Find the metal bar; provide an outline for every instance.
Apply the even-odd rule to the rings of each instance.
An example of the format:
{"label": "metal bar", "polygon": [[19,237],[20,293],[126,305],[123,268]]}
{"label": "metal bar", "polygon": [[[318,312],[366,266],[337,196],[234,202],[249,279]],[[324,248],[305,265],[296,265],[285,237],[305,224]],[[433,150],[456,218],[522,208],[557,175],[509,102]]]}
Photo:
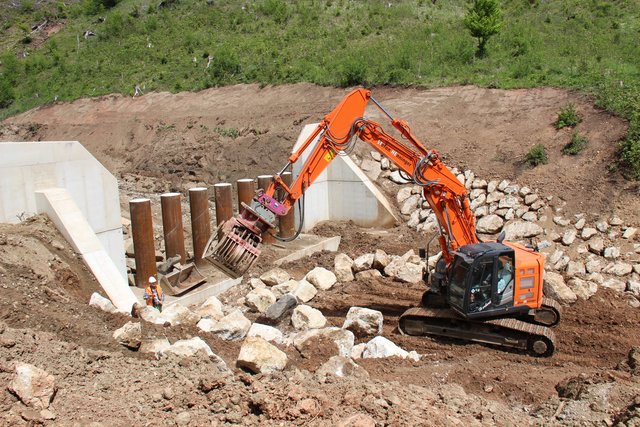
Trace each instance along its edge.
{"label": "metal bar", "polygon": [[249,178],[247,179],[241,179],[237,180],[238,202],[238,212],[242,211],[241,210],[242,202],[250,206],[252,200],[255,193],[255,181]]}
{"label": "metal bar", "polygon": [[[216,226],[219,226],[226,221],[232,218],[233,214],[232,191],[232,185],[229,183],[219,183],[214,185],[214,193],[216,217]],[[222,236],[222,230],[219,228],[218,235],[219,240]]]}
{"label": "metal bar", "polygon": [[199,266],[202,262],[205,247],[211,235],[210,218],[208,199],[208,192],[206,187],[197,187],[189,190],[189,196],[193,245],[194,255],[194,262]]}
{"label": "metal bar", "polygon": [[155,248],[152,218],[150,200],[145,198],[131,199],[129,204],[131,219],[131,226],[133,239],[136,270],[135,280],[136,286],[143,288],[147,286],[149,276],[157,276],[157,268],[155,258]]}
{"label": "metal bar", "polygon": [[[261,175],[257,177],[257,185],[258,189],[266,190],[270,185],[273,179],[273,175]],[[266,232],[261,235],[263,244],[271,244],[275,242],[275,237],[268,232]]]}
{"label": "metal bar", "polygon": [[[286,215],[279,217],[279,236],[283,238],[287,238],[292,237],[295,233],[295,209],[291,208]],[[290,187],[293,180],[292,173],[290,172],[283,172],[281,175],[282,180],[286,185]],[[280,199],[281,201],[285,194],[278,194],[279,201]]]}
{"label": "metal bar", "polygon": [[181,193],[165,193],[161,195],[161,202],[163,229],[165,245],[165,253],[166,259],[176,256],[180,256],[182,265],[186,263],[186,255],[183,226],[181,204]]}

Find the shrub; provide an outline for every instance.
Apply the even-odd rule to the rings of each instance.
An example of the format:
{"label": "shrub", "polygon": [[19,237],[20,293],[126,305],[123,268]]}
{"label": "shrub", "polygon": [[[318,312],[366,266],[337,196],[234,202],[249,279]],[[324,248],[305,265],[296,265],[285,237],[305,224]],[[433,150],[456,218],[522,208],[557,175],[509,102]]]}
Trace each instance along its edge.
{"label": "shrub", "polygon": [[234,139],[238,137],[239,136],[239,132],[237,129],[231,128],[216,127],[215,130],[218,134],[225,137],[229,137]]}
{"label": "shrub", "polygon": [[526,156],[526,161],[531,165],[535,167],[541,164],[547,164],[548,160],[547,154],[544,145],[540,144],[536,144],[529,150]]}
{"label": "shrub", "polygon": [[341,87],[346,87],[364,85],[366,74],[366,67],[363,62],[355,58],[351,58],[346,60],[339,69],[339,83]]}
{"label": "shrub", "polygon": [[465,14],[464,19],[464,25],[470,32],[472,36],[478,39],[479,43],[476,55],[480,57],[484,56],[486,51],[486,44],[490,37],[498,33],[502,26],[502,15],[498,0],[474,0]]}
{"label": "shrub", "polygon": [[631,176],[636,180],[640,180],[640,124],[634,123],[629,131],[627,136],[621,145],[621,157],[622,163],[628,170]]}
{"label": "shrub", "polygon": [[8,80],[0,75],[0,108],[6,108],[15,100],[13,91],[12,86]]}
{"label": "shrub", "polygon": [[569,143],[563,147],[562,152],[563,154],[572,155],[576,155],[580,153],[586,146],[588,142],[587,138],[581,135],[577,131],[572,134],[571,139]]}
{"label": "shrub", "polygon": [[557,120],[554,125],[555,125],[556,129],[561,129],[565,127],[572,127],[577,125],[582,120],[580,116],[577,112],[574,104],[570,103],[564,107],[558,112],[558,116]]}

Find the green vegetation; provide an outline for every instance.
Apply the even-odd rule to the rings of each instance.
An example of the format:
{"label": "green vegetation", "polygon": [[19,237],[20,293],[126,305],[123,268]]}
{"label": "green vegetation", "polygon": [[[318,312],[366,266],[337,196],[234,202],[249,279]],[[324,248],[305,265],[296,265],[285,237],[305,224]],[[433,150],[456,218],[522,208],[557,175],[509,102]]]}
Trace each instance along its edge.
{"label": "green vegetation", "polygon": [[548,160],[546,149],[543,144],[537,144],[533,146],[528,152],[525,159],[527,163],[528,163],[532,166],[537,166],[541,164],[547,164]]}
{"label": "green vegetation", "polygon": [[498,33],[502,26],[502,15],[498,0],[473,0],[464,17],[464,25],[470,32],[472,36],[478,39],[478,47],[475,55],[479,57],[484,57],[486,53],[486,44],[490,37]]}
{"label": "green vegetation", "polygon": [[233,139],[237,138],[239,136],[239,132],[237,129],[231,128],[226,128],[219,127],[215,128],[215,130],[220,136],[229,137]]}
{"label": "green vegetation", "polygon": [[[31,0],[14,0],[20,7],[10,7],[6,0],[0,0],[7,10],[0,18],[0,118],[44,104],[112,93],[133,94],[135,84],[148,91],[190,91],[238,83],[279,84],[301,82],[340,86],[397,84],[429,87],[468,84],[507,89],[546,86],[563,87],[594,95],[599,106],[627,118],[631,126],[628,135],[621,145],[620,157],[632,176],[640,179],[640,59],[640,3],[616,0],[500,0],[502,26],[488,25],[501,31],[477,40],[470,33],[469,2],[465,0],[436,1],[404,0],[355,2],[346,0],[257,0],[249,2],[230,0],[149,0],[84,0],[60,2],[35,2]],[[65,27],[45,42],[31,27],[46,20],[56,22],[65,18]],[[487,47],[483,56],[476,56],[481,44]],[[89,29],[95,36],[83,35]]]}
{"label": "green vegetation", "polygon": [[570,103],[561,109],[558,113],[558,117],[554,125],[555,125],[556,129],[561,129],[565,127],[573,127],[580,123],[582,119],[576,110],[574,104]]}
{"label": "green vegetation", "polygon": [[583,151],[586,146],[588,142],[587,138],[581,135],[576,131],[572,135],[570,142],[562,148],[562,153],[568,155],[576,155]]}

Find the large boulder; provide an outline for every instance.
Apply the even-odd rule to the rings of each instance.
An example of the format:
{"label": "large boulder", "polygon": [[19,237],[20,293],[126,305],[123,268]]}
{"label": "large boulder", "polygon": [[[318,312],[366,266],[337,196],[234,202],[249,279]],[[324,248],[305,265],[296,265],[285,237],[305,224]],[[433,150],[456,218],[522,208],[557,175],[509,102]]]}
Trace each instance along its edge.
{"label": "large boulder", "polygon": [[546,271],[544,277],[544,294],[551,298],[552,298],[561,303],[567,304],[571,304],[577,301],[577,296],[566,284],[562,275],[557,273]]}
{"label": "large boulder", "polygon": [[262,280],[266,285],[271,286],[275,286],[285,282],[291,278],[290,274],[286,271],[280,268],[275,268],[264,273],[260,276],[260,280]]}
{"label": "large boulder", "polygon": [[199,307],[194,312],[202,318],[207,318],[211,319],[218,320],[224,316],[223,305],[216,296],[211,296]]}
{"label": "large boulder", "polygon": [[417,194],[412,195],[403,202],[400,208],[401,213],[405,215],[409,215],[419,207],[421,198],[421,195]]}
{"label": "large boulder", "polygon": [[241,310],[236,309],[210,327],[209,332],[213,333],[226,340],[234,341],[243,339],[251,326],[251,321],[245,317]]}
{"label": "large boulder", "polygon": [[355,259],[352,267],[354,273],[359,273],[357,272],[368,270],[372,268],[374,259],[374,254],[368,253],[360,256]]}
{"label": "large boulder", "polygon": [[214,356],[213,352],[206,342],[197,336],[190,339],[179,340],[165,349],[161,351],[161,354],[166,355],[176,355],[182,357],[188,357],[193,356],[199,352],[203,352],[210,356]]}
{"label": "large boulder", "polygon": [[43,370],[30,364],[22,363],[17,363],[15,367],[15,374],[11,382],[8,386],[8,389],[17,396],[26,405],[36,409],[44,409],[48,408],[53,398],[57,388],[55,384],[55,378]]}
{"label": "large boulder", "polygon": [[161,313],[155,308],[151,306],[143,306],[139,311],[140,318],[147,322],[161,325],[165,323],[165,319],[163,318]]}
{"label": "large boulder", "polygon": [[586,281],[578,278],[571,278],[567,284],[572,290],[576,295],[579,298],[583,300],[587,300],[597,292],[598,287],[596,283],[590,281]]}
{"label": "large boulder", "polygon": [[169,306],[161,312],[161,317],[166,321],[164,322],[169,322],[172,326],[181,325],[196,325],[201,317],[187,308],[177,303],[176,303]]}
{"label": "large boulder", "polygon": [[383,316],[381,312],[376,310],[360,307],[351,307],[348,312],[342,328],[352,331],[356,337],[361,337],[381,334],[383,326]]}
{"label": "large boulder", "polygon": [[518,220],[506,225],[504,228],[505,234],[505,239],[513,241],[515,240],[537,236],[543,233],[543,229],[537,224],[531,222]]}
{"label": "large boulder", "polygon": [[297,298],[292,294],[288,293],[283,295],[273,304],[266,310],[265,314],[267,318],[272,320],[276,320],[280,318],[286,313],[290,310],[297,306],[298,302]]}
{"label": "large boulder", "polygon": [[608,247],[604,249],[604,251],[603,256],[607,259],[616,259],[620,257],[621,253],[620,249],[617,247]]}
{"label": "large boulder", "polygon": [[247,294],[245,298],[247,306],[256,311],[260,313],[264,313],[267,309],[271,305],[276,302],[276,297],[270,289],[266,288],[256,288],[251,291]]}
{"label": "large boulder", "polygon": [[293,292],[293,293],[297,298],[300,301],[304,303],[308,302],[315,297],[318,291],[309,281],[304,279],[299,281],[297,286]]}
{"label": "large boulder", "polygon": [[106,312],[111,313],[117,313],[118,310],[113,304],[110,300],[102,296],[95,291],[91,296],[89,303],[89,305],[100,309]]}
{"label": "large boulder", "polygon": [[350,357],[351,352],[355,339],[354,334],[350,331],[335,327],[329,327],[321,329],[312,329],[296,334],[293,339],[293,343],[296,349],[303,354],[312,354],[316,352],[316,345],[319,340],[328,340],[334,343],[336,347],[336,354],[346,357]]}
{"label": "large boulder", "polygon": [[346,282],[353,281],[354,277],[352,269],[353,261],[349,256],[343,253],[341,253],[335,256],[334,263],[335,274],[338,281],[342,282]]}
{"label": "large boulder", "polygon": [[285,294],[289,293],[293,294],[300,283],[295,279],[290,279],[282,283],[274,286],[270,289],[277,298],[278,298]]}
{"label": "large boulder", "polygon": [[365,350],[363,351],[362,358],[381,358],[394,357],[406,358],[409,353],[396,345],[396,344],[386,338],[381,336],[377,336],[367,343]]}
{"label": "large boulder", "polygon": [[394,260],[390,262],[384,270],[384,273],[388,276],[405,283],[418,283],[422,280],[423,272],[423,266],[403,261],[402,258],[394,258]]}
{"label": "large boulder", "polygon": [[332,272],[322,267],[316,267],[306,274],[305,279],[312,284],[318,289],[322,290],[326,290],[330,289],[337,281],[336,275]]}
{"label": "large boulder", "polygon": [[285,367],[288,361],[286,354],[262,338],[258,337],[247,337],[243,343],[236,363],[238,367],[246,369],[254,373],[265,373],[277,371],[282,371]]}
{"label": "large boulder", "polygon": [[284,337],[282,332],[278,329],[274,327],[267,325],[257,323],[253,323],[247,334],[247,337],[259,337],[267,341],[272,341],[281,344],[284,342]]}
{"label": "large boulder", "polygon": [[160,338],[148,338],[142,339],[141,344],[138,351],[142,353],[152,353],[157,355],[161,353],[166,349],[170,347],[170,343],[166,337]]}
{"label": "large boulder", "polygon": [[489,234],[493,234],[498,232],[502,229],[504,222],[500,216],[493,214],[480,218],[477,222],[476,228],[479,233]]}
{"label": "large boulder", "polygon": [[325,327],[327,320],[324,316],[321,311],[306,305],[298,305],[293,311],[291,321],[294,328],[298,330],[317,329]]}
{"label": "large boulder", "polygon": [[582,229],[581,237],[585,240],[589,240],[592,237],[598,233],[598,231],[594,228],[588,227],[586,227]]}
{"label": "large boulder", "polygon": [[604,280],[601,286],[607,288],[612,289],[621,293],[625,291],[627,287],[625,282],[616,278],[609,278],[605,280]]}
{"label": "large boulder", "polygon": [[361,271],[355,274],[355,279],[359,281],[366,281],[382,277],[382,273],[378,270],[374,269],[371,269],[367,270]]}
{"label": "large boulder", "polygon": [[614,275],[619,277],[624,276],[630,274],[633,270],[633,265],[622,262],[616,262],[611,264],[604,268],[603,272],[605,273]]}
{"label": "large boulder", "polygon": [[131,349],[137,350],[141,346],[142,332],[141,324],[138,322],[135,323],[130,321],[125,324],[125,325],[113,332],[113,337],[118,343]]}
{"label": "large boulder", "polygon": [[391,258],[387,253],[380,249],[376,249],[374,253],[374,255],[372,267],[373,269],[384,270],[385,267],[391,262]]}
{"label": "large boulder", "polygon": [[357,364],[350,358],[339,356],[333,356],[316,371],[316,376],[320,381],[324,381],[329,376],[341,378],[348,378],[365,379],[369,377],[368,372]]}

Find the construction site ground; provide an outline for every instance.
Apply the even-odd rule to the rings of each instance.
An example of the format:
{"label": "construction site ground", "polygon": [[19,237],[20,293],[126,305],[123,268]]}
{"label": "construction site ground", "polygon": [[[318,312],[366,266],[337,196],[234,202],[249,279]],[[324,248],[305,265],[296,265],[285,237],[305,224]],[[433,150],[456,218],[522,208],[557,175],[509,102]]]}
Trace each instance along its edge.
{"label": "construction site ground", "polygon": [[[200,335],[235,373],[233,379],[215,376],[210,362],[199,359],[160,359],[126,349],[115,342],[111,333],[129,320],[126,316],[109,314],[88,306],[89,297],[99,286],[48,219],[38,216],[17,225],[0,224],[0,323],[0,365],[0,384],[9,383],[16,360],[37,365],[55,376],[58,389],[53,405],[57,423],[87,425],[93,420],[109,426],[146,422],[150,425],[229,423],[253,425],[331,425],[357,413],[368,413],[382,425],[512,424],[524,419],[528,423],[549,424],[559,407],[557,384],[580,375],[586,383],[607,382],[623,384],[620,393],[610,395],[608,411],[623,419],[640,381],[619,368],[632,347],[640,345],[637,332],[640,314],[621,294],[602,288],[590,299],[564,307],[562,323],[556,328],[557,350],[552,358],[536,358],[479,344],[399,335],[396,329],[401,312],[418,304],[425,286],[404,284],[385,278],[339,284],[320,294],[309,304],[321,311],[333,326],[341,326],[350,306],[378,309],[384,316],[384,335],[404,349],[426,355],[419,361],[392,359],[358,359],[370,378],[350,378],[348,383],[317,381],[311,374],[329,357],[322,349],[303,355],[288,349],[289,364],[284,374],[251,376],[234,367],[241,343],[226,341],[192,327],[144,326],[146,335],[167,336],[171,341]],[[126,218],[129,198],[174,191],[277,172],[282,168],[303,124],[319,121],[345,94],[346,90],[302,84],[274,87],[243,85],[182,94],[154,93],[135,98],[112,96],[46,106],[8,119],[0,125],[0,140],[78,140],[120,180],[123,214]],[[474,172],[485,179],[508,179],[538,190],[541,195],[550,196],[566,218],[581,212],[607,219],[614,215],[637,227],[640,222],[640,200],[637,183],[623,180],[614,169],[617,143],[626,131],[626,122],[600,110],[585,96],[553,88],[509,91],[464,87],[434,89],[375,87],[372,94],[391,112],[409,123],[415,135],[442,154],[447,164]],[[398,255],[425,245],[428,237],[401,224],[390,230],[362,229],[350,223],[326,223],[314,228],[314,234],[342,237],[339,251],[353,257],[379,249]],[[586,150],[578,156],[563,156],[560,149],[570,140],[572,130],[555,130],[553,123],[560,108],[572,101],[584,118],[578,129],[590,139]],[[0,422],[8,425],[50,421],[20,415],[18,399],[4,387],[0,392],[0,412],[11,413]],[[316,265],[332,269],[335,253],[325,253],[281,266],[299,280]],[[523,159],[535,143],[544,143],[549,151],[549,163],[532,169]],[[367,395],[382,395],[393,404],[378,416],[366,407]],[[273,255],[268,249],[248,274],[255,276],[272,267]],[[246,283],[220,297],[230,303],[244,295]],[[318,402],[315,412],[300,404],[307,396]],[[352,155],[366,157],[371,150],[362,143]],[[371,117],[390,128],[377,111]],[[394,200],[391,186],[382,189]],[[259,393],[268,403],[254,401]],[[206,418],[201,408],[211,408]]]}

